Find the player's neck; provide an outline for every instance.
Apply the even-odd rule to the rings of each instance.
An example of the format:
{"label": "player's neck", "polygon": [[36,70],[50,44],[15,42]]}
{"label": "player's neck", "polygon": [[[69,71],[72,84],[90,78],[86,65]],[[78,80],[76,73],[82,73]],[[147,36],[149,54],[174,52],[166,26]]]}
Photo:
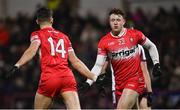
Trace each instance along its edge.
{"label": "player's neck", "polygon": [[120,31],[116,31],[115,33],[115,31],[111,31],[111,35],[114,37],[121,37],[125,34],[126,28],[123,27]]}
{"label": "player's neck", "polygon": [[42,29],[47,28],[51,28],[52,26],[52,24],[44,24],[40,25],[41,30]]}

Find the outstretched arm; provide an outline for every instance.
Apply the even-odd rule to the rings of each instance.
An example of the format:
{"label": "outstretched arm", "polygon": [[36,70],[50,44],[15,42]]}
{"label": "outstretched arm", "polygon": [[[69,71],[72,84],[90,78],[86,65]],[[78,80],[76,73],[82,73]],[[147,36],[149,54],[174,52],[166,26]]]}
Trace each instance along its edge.
{"label": "outstretched arm", "polygon": [[35,55],[40,45],[41,44],[37,41],[33,41],[35,42],[31,42],[30,46],[28,48],[24,53],[17,63],[14,65],[19,68],[20,67],[32,59]]}
{"label": "outstretched arm", "polygon": [[[102,69],[104,65],[106,60],[106,56],[101,55],[97,55],[96,61],[94,66],[91,71],[91,72],[97,76],[99,76],[99,75],[102,71]],[[89,80],[85,81],[91,85],[93,82],[92,80],[88,79]]]}
{"label": "outstretched arm", "polygon": [[75,51],[70,51],[68,52],[69,60],[74,68],[80,72],[81,74],[94,81],[96,81],[97,77],[96,75],[91,73],[91,72],[82,61],[78,58],[77,57],[74,52]]}

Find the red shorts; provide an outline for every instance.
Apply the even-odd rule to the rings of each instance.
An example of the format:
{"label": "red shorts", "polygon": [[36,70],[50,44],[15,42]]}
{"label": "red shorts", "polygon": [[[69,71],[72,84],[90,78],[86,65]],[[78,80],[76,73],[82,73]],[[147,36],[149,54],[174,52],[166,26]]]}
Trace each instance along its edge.
{"label": "red shorts", "polygon": [[116,100],[119,100],[120,96],[121,97],[123,90],[123,89],[127,88],[135,91],[139,94],[142,94],[143,93],[145,88],[144,85],[145,85],[144,80],[138,77],[134,77],[132,78],[131,78],[124,82],[118,85],[116,85],[115,90],[116,88],[115,92],[116,96]]}
{"label": "red shorts", "polygon": [[40,94],[44,95],[45,96],[52,97],[59,96],[62,92],[67,91],[77,91],[77,85],[74,77],[70,76],[66,76],[68,77],[51,77],[46,80],[40,80],[37,92]]}

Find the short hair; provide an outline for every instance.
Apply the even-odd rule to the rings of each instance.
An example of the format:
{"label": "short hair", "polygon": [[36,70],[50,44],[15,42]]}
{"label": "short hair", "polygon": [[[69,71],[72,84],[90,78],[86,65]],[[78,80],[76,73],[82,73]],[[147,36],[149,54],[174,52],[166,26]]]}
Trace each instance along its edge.
{"label": "short hair", "polygon": [[109,16],[113,14],[114,14],[118,15],[119,14],[123,17],[125,18],[125,15],[123,11],[119,9],[115,8],[114,8],[110,10],[109,15]]}
{"label": "short hair", "polygon": [[53,14],[52,10],[49,9],[45,7],[42,7],[38,9],[37,12],[36,17],[37,15],[37,20],[42,22],[47,21],[51,20],[50,19],[53,15]]}

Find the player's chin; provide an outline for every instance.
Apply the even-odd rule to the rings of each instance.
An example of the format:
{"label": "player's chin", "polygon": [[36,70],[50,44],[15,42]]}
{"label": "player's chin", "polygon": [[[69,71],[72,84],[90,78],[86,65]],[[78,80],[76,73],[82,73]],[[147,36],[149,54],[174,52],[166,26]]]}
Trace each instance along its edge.
{"label": "player's chin", "polygon": [[114,32],[120,32],[120,29],[119,28],[115,28],[111,30]]}

